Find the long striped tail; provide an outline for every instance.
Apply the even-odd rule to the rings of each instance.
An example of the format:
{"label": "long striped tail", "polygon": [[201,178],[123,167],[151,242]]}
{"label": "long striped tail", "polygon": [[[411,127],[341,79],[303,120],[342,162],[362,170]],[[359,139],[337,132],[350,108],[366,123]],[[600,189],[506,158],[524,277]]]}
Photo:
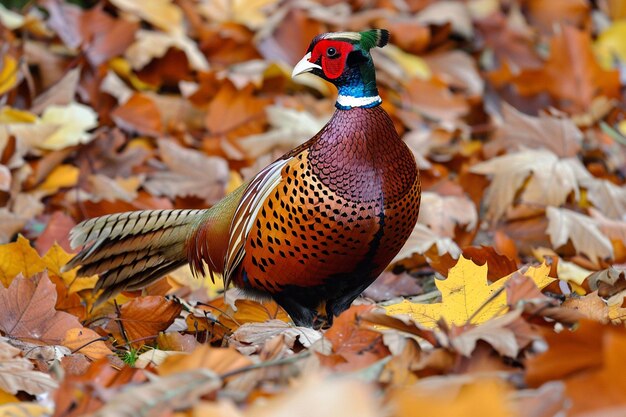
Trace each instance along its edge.
{"label": "long striped tail", "polygon": [[187,263],[187,245],[190,237],[205,220],[210,210],[145,210],[108,215],[84,221],[72,229],[70,236],[72,248],[83,246],[80,252],[65,266],[63,270],[70,270],[80,265],[78,276],[100,275],[94,291],[103,290],[96,302],[96,305],[123,290],[134,290],[142,288],[171,271]]}

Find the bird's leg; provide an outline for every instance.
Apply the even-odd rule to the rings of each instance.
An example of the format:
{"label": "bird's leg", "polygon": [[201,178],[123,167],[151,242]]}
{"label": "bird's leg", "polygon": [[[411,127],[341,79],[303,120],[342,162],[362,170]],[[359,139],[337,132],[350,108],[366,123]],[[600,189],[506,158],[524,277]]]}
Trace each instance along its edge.
{"label": "bird's leg", "polygon": [[288,314],[291,318],[296,326],[309,327],[309,328],[314,327],[314,323],[318,314],[316,310],[304,306],[292,299],[286,296],[274,295],[273,298]]}

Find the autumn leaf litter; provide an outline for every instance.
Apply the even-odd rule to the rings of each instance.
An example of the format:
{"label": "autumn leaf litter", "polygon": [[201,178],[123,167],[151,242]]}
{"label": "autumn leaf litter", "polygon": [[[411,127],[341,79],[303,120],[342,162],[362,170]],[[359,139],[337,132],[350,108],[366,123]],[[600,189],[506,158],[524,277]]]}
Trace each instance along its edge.
{"label": "autumn leaf litter", "polygon": [[[170,0],[89,2],[90,8],[53,0],[38,3],[16,1],[0,8],[4,44],[0,51],[0,355],[0,415],[57,416],[100,415],[260,416],[305,415],[351,416],[528,416],[533,417],[626,415],[626,329],[626,109],[624,102],[626,11],[618,2],[395,1],[391,2]],[[73,225],[86,218],[127,210],[208,207],[283,153],[316,134],[334,110],[334,91],[317,77],[291,81],[290,70],[318,32],[384,27],[391,31],[391,44],[374,55],[383,105],[420,165],[423,191],[419,224],[387,272],[326,331],[295,327],[276,304],[248,299],[180,269],[142,291],[123,293],[94,308],[96,277],[76,278],[76,271],[61,271],[72,255],[66,236]]]}

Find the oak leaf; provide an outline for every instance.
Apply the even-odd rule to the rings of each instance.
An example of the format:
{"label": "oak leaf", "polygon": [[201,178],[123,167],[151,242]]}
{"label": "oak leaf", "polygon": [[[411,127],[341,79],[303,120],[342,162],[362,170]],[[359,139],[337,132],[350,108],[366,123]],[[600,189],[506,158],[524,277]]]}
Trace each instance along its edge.
{"label": "oak leaf", "polygon": [[[446,323],[461,326],[468,324],[479,324],[501,315],[508,311],[505,288],[507,282],[514,274],[501,278],[490,285],[487,280],[487,264],[479,266],[461,256],[458,262],[449,272],[448,277],[444,280],[436,280],[435,284],[442,294],[442,303],[418,304],[405,300],[400,303],[386,306],[387,313],[392,315],[407,314],[420,324],[429,328],[435,328],[438,321],[443,319]],[[539,288],[544,288],[555,280],[547,276],[551,268],[545,264],[535,267],[530,267],[524,274],[532,278]]]}

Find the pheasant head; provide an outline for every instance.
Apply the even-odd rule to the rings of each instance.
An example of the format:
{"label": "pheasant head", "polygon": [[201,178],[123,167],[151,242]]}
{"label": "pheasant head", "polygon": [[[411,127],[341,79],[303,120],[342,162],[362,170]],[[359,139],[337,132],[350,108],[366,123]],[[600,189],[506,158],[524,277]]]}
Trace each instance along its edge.
{"label": "pheasant head", "polygon": [[305,55],[294,68],[292,75],[293,77],[306,72],[310,72],[334,84],[338,89],[338,97],[336,106],[341,109],[347,109],[355,107],[374,107],[381,103],[377,88],[374,65],[369,49],[386,45],[389,39],[389,31],[382,29],[375,29],[362,32],[337,32],[321,34],[313,39]]}

